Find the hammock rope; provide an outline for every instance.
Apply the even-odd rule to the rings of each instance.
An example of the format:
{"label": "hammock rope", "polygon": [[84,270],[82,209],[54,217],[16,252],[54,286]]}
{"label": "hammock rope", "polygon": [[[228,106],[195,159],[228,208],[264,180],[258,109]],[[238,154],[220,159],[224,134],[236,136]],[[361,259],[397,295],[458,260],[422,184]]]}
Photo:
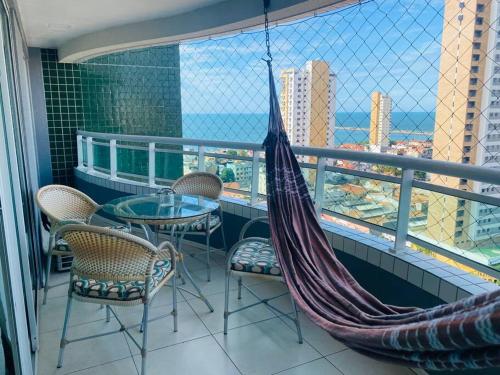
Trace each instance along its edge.
{"label": "hammock rope", "polygon": [[473,296],[456,302],[427,309],[386,305],[360,286],[350,273],[335,256],[321,227],[305,181],[284,129],[272,71],[272,57],[270,48],[268,12],[269,0],[264,0],[265,26],[270,95],[270,107],[268,133],[264,143],[266,163],[268,211],[272,241],[288,287],[292,296],[301,309],[313,322],[327,331],[335,338],[354,350],[377,359],[408,366],[435,370],[454,369],[474,369],[500,366],[500,290]]}

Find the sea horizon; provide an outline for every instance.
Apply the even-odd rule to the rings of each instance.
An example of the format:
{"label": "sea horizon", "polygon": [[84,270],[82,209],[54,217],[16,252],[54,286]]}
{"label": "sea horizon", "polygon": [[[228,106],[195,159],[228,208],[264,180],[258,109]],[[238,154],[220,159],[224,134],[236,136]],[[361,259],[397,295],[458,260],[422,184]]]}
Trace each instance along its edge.
{"label": "sea horizon", "polygon": [[[198,138],[212,140],[226,140],[258,143],[263,141],[267,132],[268,113],[183,113],[182,117],[183,131],[183,137],[190,138]],[[434,129],[435,112],[424,112],[392,112],[392,122],[390,134],[390,141],[402,141],[417,140],[421,141],[432,140],[432,133]],[[368,139],[368,132],[370,120],[370,112],[337,112],[336,117],[334,137],[335,145],[339,145],[347,143],[366,143]]]}

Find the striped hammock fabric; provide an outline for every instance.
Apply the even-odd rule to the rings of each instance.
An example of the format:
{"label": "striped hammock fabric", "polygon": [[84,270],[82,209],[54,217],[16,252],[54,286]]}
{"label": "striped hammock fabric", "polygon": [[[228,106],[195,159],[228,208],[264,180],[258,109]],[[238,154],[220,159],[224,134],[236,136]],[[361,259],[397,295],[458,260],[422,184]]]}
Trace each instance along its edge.
{"label": "striped hammock fabric", "polygon": [[305,182],[284,130],[270,62],[269,61],[270,109],[268,134],[264,143],[266,154],[268,209],[273,244],[287,284],[292,296],[305,314],[315,323],[327,331],[335,338],[354,350],[377,359],[389,361],[408,366],[435,370],[446,369],[472,369],[500,366],[500,291],[473,296],[454,303],[424,309],[386,305],[361,287],[335,256],[317,219],[316,212]]}

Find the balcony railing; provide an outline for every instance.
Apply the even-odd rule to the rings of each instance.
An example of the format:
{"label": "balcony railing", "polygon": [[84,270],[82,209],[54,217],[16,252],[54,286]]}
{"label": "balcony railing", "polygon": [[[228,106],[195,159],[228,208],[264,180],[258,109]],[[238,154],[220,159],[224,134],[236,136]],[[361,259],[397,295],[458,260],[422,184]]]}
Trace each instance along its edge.
{"label": "balcony railing", "polygon": [[[500,198],[470,191],[455,189],[429,182],[429,174],[443,178],[455,178],[462,183],[473,181],[477,184],[491,184],[495,189],[500,183],[500,169],[490,168],[419,158],[350,150],[303,147],[293,147],[305,176],[319,214],[325,220],[342,220],[395,239],[393,251],[400,251],[408,245],[424,248],[499,279],[500,273]],[[263,205],[265,200],[265,174],[264,153],[261,144],[253,143],[101,133],[77,131],[78,168],[90,174],[98,174],[112,180],[128,181],[153,187],[167,185],[182,174],[194,170],[218,172],[226,181],[226,194],[242,198],[248,205]],[[451,226],[455,232],[460,227],[471,239],[464,244],[454,239],[464,237],[447,231]],[[451,220],[453,225],[445,225]],[[161,162],[164,168],[158,168]]]}

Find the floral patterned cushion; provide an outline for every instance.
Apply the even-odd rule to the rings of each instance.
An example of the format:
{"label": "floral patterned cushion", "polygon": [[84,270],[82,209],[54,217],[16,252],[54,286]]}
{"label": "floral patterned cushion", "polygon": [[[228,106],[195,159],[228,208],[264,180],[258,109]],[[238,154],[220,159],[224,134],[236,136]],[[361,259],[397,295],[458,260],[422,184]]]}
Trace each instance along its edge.
{"label": "floral patterned cushion", "polygon": [[[56,241],[54,248],[55,251],[66,252],[71,252],[71,248],[70,250],[68,243],[63,239],[61,238]],[[106,227],[108,228],[120,231],[126,233],[130,233],[131,231],[129,227],[124,225],[117,225],[113,226]]]}
{"label": "floral patterned cushion", "polygon": [[278,264],[274,250],[272,246],[266,243],[258,241],[253,241],[247,242],[241,244],[234,254],[231,261],[231,268],[236,271],[245,272],[264,274],[275,276],[281,276],[282,272],[279,264]]}
{"label": "floral patterned cushion", "polygon": [[[187,225],[189,225],[188,232],[204,232],[206,229],[206,217],[188,224]],[[220,223],[220,217],[217,215],[211,215],[210,218],[210,228],[214,228],[216,226]],[[170,225],[165,225],[160,228],[165,231],[170,232],[171,231],[172,225],[168,224]],[[187,224],[179,224],[181,225],[177,225],[177,231],[180,231],[184,230],[184,225],[186,225]]]}
{"label": "floral patterned cushion", "polygon": [[[146,288],[145,289],[146,284],[142,281],[125,281],[117,282],[98,280],[94,280],[75,276],[73,280],[73,291],[77,294],[85,297],[111,299],[115,300],[126,301],[134,300],[142,298],[145,294]],[[169,260],[160,260],[155,263],[150,288],[152,289],[158,285],[163,280],[170,270],[171,264]]]}

